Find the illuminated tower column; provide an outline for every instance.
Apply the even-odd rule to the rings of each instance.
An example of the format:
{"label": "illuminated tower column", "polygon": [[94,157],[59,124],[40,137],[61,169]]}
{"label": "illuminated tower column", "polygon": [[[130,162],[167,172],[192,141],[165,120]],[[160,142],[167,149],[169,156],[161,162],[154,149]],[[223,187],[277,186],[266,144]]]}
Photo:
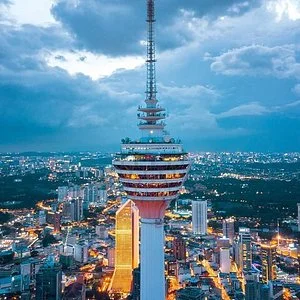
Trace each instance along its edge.
{"label": "illuminated tower column", "polygon": [[277,251],[276,253],[277,247],[276,242],[272,242],[268,243],[265,243],[261,244],[262,264],[262,281],[263,283],[267,283],[271,280],[276,280],[277,276],[276,269],[276,261]]}
{"label": "illuminated tower column", "polygon": [[126,294],[130,293],[132,282],[132,273],[133,269],[137,267],[139,263],[139,214],[137,208],[132,201],[128,200],[127,202],[120,207],[116,214],[116,238],[115,261],[115,269],[110,288],[109,289],[113,292]]}

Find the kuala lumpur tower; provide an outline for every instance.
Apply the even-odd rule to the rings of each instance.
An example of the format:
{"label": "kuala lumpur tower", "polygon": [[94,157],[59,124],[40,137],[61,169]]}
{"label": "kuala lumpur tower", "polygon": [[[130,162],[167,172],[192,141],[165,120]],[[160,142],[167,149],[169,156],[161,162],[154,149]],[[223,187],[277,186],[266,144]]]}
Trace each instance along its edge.
{"label": "kuala lumpur tower", "polygon": [[122,140],[121,152],[116,155],[113,164],[121,182],[129,198],[135,202],[138,207],[141,219],[141,300],[165,300],[164,251],[164,217],[165,211],[171,201],[176,198],[186,178],[190,167],[190,163],[187,154],[184,150],[180,141],[170,137],[165,130],[165,109],[158,105],[156,84],[155,31],[155,19],[154,0],[147,0],[147,22],[148,28],[147,51],[147,77],[145,106],[138,108],[139,128],[142,136],[135,141],[128,138]]}

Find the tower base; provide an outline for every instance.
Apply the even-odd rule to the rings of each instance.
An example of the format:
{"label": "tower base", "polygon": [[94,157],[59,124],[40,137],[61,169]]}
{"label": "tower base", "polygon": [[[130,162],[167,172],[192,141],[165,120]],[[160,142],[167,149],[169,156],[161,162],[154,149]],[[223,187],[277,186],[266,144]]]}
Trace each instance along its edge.
{"label": "tower base", "polygon": [[164,300],[165,298],[164,252],[164,232],[163,219],[141,219],[141,300]]}

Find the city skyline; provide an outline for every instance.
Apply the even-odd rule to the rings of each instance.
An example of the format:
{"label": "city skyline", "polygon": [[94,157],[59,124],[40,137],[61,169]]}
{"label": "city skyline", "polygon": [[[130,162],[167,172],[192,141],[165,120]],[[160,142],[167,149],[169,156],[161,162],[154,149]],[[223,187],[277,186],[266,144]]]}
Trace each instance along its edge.
{"label": "city skyline", "polygon": [[[118,141],[126,135],[137,136],[135,120],[136,107],[143,102],[145,88],[144,83],[145,29],[142,25],[144,18],[143,3],[136,1],[125,3],[116,0],[108,4],[100,0],[72,1],[30,0],[30,5],[24,6],[20,0],[6,1],[0,2],[1,43],[4,47],[0,65],[1,127],[1,151],[51,151],[102,150],[114,152],[118,149]],[[158,97],[162,105],[168,108],[168,124],[174,137],[184,137],[184,144],[188,150],[219,151],[295,151],[299,149],[299,56],[298,43],[300,12],[299,4],[297,0],[231,1],[215,4],[206,1],[200,6],[196,0],[181,4],[181,1],[157,1],[160,23],[157,28],[159,60]]]}
{"label": "city skyline", "polygon": [[300,299],[300,42],[300,0],[188,0],[0,0],[0,127],[0,258],[0,299],[97,300],[273,300]]}
{"label": "city skyline", "polygon": [[[138,231],[137,220],[133,224],[123,206],[129,198],[144,198],[144,205],[150,207],[150,196],[166,196],[171,187],[180,180],[176,170],[169,171],[161,170],[162,161],[150,162],[150,167],[145,168],[145,158],[150,156],[135,155],[142,161],[132,161],[133,155],[123,155],[124,163],[114,169],[100,153],[50,154],[6,154],[0,158],[0,173],[1,182],[0,197],[0,225],[1,233],[0,246],[1,288],[0,293],[3,297],[25,297],[54,294],[62,288],[62,293],[55,298],[68,299],[94,299],[100,296],[113,299],[137,300],[144,288],[143,271],[143,253],[151,254],[151,272],[149,284],[154,283],[156,291],[148,293],[151,298],[163,299],[154,295],[164,281],[167,300],[200,299],[212,296],[216,299],[267,300],[273,299],[270,295],[277,295],[274,299],[283,299],[300,298],[300,272],[299,259],[300,249],[299,214],[296,207],[299,202],[299,169],[300,153],[281,154],[201,153],[191,155],[193,166],[177,200],[172,202],[166,210],[166,215],[161,226],[155,224],[155,232],[164,230],[163,241],[153,238],[145,239],[145,219],[142,220],[141,267],[134,268],[131,279],[131,260],[130,249],[131,233],[122,226],[131,224]],[[158,279],[155,271],[158,243],[165,251],[160,253],[164,263],[165,278]],[[207,228],[201,236],[193,231],[195,213],[205,222]],[[126,269],[127,287],[111,289],[114,280],[118,283],[125,283],[124,276],[112,275]],[[205,211],[193,211],[193,203],[205,198]],[[151,216],[154,211],[154,207],[145,211],[142,206],[141,215]],[[173,167],[176,161],[165,161],[163,169]],[[148,238],[152,224],[147,223]],[[133,279],[129,296],[128,285]],[[168,172],[167,180],[160,179]],[[161,185],[165,187],[163,191],[157,187]]]}

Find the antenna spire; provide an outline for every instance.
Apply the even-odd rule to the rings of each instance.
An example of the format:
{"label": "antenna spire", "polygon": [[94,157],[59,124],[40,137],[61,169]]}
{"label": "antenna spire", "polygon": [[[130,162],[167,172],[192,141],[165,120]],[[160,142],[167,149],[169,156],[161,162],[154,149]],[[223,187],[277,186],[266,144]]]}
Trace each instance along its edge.
{"label": "antenna spire", "polygon": [[156,140],[161,140],[164,133],[164,129],[165,125],[164,121],[166,114],[164,113],[165,109],[157,105],[158,101],[156,97],[157,92],[156,85],[156,71],[155,42],[155,0],[147,0],[147,22],[148,26],[147,49],[147,57],[146,61],[147,69],[146,97],[145,101],[146,105],[145,107],[138,107],[138,119],[141,121],[138,125],[139,129],[142,130],[145,143],[149,140],[153,141]]}
{"label": "antenna spire", "polygon": [[147,52],[147,61],[146,59],[147,67],[147,88],[146,90],[147,100],[156,100],[156,92],[157,94],[156,85],[156,69],[155,46],[155,6],[154,1],[156,0],[147,0],[147,17],[148,29]]}

